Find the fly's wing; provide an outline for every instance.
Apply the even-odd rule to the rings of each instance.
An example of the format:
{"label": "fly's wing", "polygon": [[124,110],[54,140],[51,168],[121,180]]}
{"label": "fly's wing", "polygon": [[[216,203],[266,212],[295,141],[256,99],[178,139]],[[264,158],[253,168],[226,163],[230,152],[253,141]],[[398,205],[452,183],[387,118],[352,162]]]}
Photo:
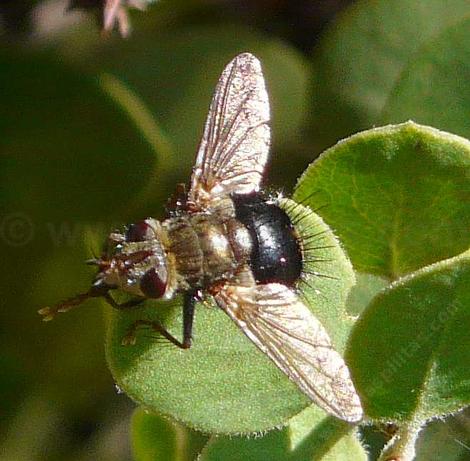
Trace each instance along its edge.
{"label": "fly's wing", "polygon": [[270,116],[269,103],[260,63],[257,58],[247,52],[237,56],[226,66],[218,82],[211,104],[202,139],[199,148],[192,176],[188,199],[203,206],[209,201],[234,193],[245,194],[258,190],[268,156],[270,140]]}
{"label": "fly's wing", "polygon": [[358,422],[363,416],[361,404],[350,377],[348,368],[342,358],[333,348],[326,330],[310,311],[289,288],[280,284],[273,283],[264,285],[255,285],[251,287],[227,285],[215,298],[217,303],[235,322],[250,339],[266,354],[271,358],[274,362],[306,395],[327,412],[349,422]]}

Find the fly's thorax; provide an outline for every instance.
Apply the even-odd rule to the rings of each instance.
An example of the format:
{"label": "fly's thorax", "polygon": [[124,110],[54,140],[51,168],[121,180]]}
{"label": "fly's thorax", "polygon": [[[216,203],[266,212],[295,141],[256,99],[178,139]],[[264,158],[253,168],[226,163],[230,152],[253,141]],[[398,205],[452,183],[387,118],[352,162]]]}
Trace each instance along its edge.
{"label": "fly's thorax", "polygon": [[168,254],[173,257],[179,290],[198,289],[204,289],[217,282],[231,279],[240,267],[247,262],[251,249],[251,241],[249,233],[244,226],[233,217],[226,206],[222,208],[211,210],[211,213],[191,213],[164,221],[162,226],[166,229],[169,240]]}
{"label": "fly's thorax", "polygon": [[131,224],[124,233],[112,233],[108,240],[108,250],[98,262],[100,268],[95,281],[95,285],[106,285],[113,288],[118,288],[134,295],[151,298],[161,298],[168,299],[173,296],[175,289],[175,277],[172,269],[171,258],[168,258],[166,248],[168,244],[168,238],[165,231],[160,222],[151,217],[135,224]]}

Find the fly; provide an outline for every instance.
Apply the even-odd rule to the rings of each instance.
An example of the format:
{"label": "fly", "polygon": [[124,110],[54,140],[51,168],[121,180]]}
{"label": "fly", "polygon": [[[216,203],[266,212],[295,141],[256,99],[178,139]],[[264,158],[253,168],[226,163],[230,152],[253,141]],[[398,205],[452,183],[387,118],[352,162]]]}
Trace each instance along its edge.
{"label": "fly", "polygon": [[[151,218],[129,225],[125,233],[114,232],[108,236],[108,249],[100,258],[89,261],[98,267],[98,272],[89,291],[69,299],[53,307],[39,310],[45,321],[50,320],[59,312],[65,312],[92,297],[102,297],[115,309],[129,309],[137,306],[147,299],[170,299],[179,293],[183,294],[183,334],[181,342],[156,321],[141,320],[134,323],[123,340],[125,344],[134,343],[139,326],[149,327],[180,348],[190,349],[195,303],[203,296],[212,296],[216,303],[239,327],[252,342],[264,353],[312,400],[329,413],[349,422],[358,422],[363,416],[361,404],[344,361],[334,349],[325,329],[297,295],[294,287],[302,274],[304,261],[302,243],[290,218],[277,201],[268,199],[259,191],[270,147],[270,108],[260,63],[252,54],[244,53],[234,58],[225,68],[217,84],[198,151],[188,193],[181,184],[172,203],[173,207],[168,218],[161,221]],[[109,293],[118,288],[135,296],[133,300],[119,305]]]}

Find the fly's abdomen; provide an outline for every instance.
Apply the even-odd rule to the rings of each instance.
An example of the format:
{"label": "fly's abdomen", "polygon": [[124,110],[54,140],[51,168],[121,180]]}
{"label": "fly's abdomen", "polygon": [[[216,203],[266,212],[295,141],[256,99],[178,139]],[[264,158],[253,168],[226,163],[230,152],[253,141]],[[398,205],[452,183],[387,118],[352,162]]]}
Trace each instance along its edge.
{"label": "fly's abdomen", "polygon": [[232,197],[235,207],[236,219],[245,225],[251,237],[252,243],[252,248],[250,256],[250,266],[257,283],[281,283],[292,286],[300,277],[302,269],[302,253],[296,232],[292,223],[286,212],[274,203],[269,203],[261,196],[256,194],[236,195]]}

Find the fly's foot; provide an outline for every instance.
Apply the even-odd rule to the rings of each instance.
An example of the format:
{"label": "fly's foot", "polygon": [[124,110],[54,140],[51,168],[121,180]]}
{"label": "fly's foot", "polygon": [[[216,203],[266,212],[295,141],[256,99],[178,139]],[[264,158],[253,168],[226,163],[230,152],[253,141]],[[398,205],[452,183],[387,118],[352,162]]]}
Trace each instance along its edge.
{"label": "fly's foot", "polygon": [[191,337],[186,338],[183,342],[181,342],[165,329],[160,323],[156,321],[144,320],[137,320],[130,326],[126,334],[122,340],[120,341],[123,346],[135,345],[136,341],[136,334],[138,329],[147,327],[160,336],[166,339],[178,347],[182,349],[188,349],[191,344]]}
{"label": "fly's foot", "polygon": [[53,307],[45,307],[39,310],[38,309],[38,314],[42,316],[42,321],[49,321],[53,320],[58,313],[63,313],[68,311],[78,306],[88,299],[94,297],[100,296],[102,295],[92,289],[87,292],[79,294],[71,298],[69,298],[59,303]]}
{"label": "fly's foot", "polygon": [[136,343],[136,338],[135,331],[130,331],[122,338],[121,343],[122,346],[134,346]]}
{"label": "fly's foot", "polygon": [[49,321],[53,320],[58,313],[68,312],[66,311],[70,310],[70,306],[68,305],[61,305],[63,304],[50,308],[52,307],[45,307],[41,309],[38,310],[38,314],[42,316],[42,320],[46,322]]}
{"label": "fly's foot", "polygon": [[151,323],[151,322],[144,320],[137,320],[128,328],[127,332],[123,338],[122,337],[121,344],[123,346],[133,346],[136,344],[137,340],[137,331],[138,329],[146,326],[148,327]]}
{"label": "fly's foot", "polygon": [[45,307],[39,310],[38,309],[38,314],[42,316],[42,320],[46,322],[49,321],[53,320],[57,313],[57,310],[49,307]]}

